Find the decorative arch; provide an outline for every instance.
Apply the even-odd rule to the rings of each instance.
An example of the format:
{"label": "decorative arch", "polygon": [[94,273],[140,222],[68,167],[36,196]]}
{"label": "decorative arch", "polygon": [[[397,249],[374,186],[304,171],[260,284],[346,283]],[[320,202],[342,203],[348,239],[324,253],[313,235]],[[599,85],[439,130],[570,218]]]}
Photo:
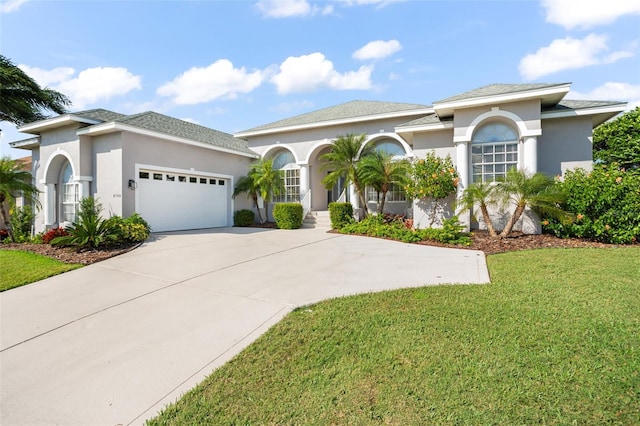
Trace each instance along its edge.
{"label": "decorative arch", "polygon": [[313,145],[309,151],[305,160],[305,164],[309,164],[312,160],[313,155],[314,155],[318,152],[327,147],[331,147],[335,139],[325,139],[324,141],[318,142]]}
{"label": "decorative arch", "polygon": [[296,163],[300,162],[299,161],[295,151],[289,145],[285,144],[277,144],[269,146],[262,155],[263,158],[273,158],[274,154],[279,150],[285,150],[289,151],[292,155]]}
{"label": "decorative arch", "polygon": [[394,133],[382,133],[369,136],[361,147],[358,153],[358,157],[360,156],[364,147],[370,144],[374,144],[379,141],[386,139],[390,139],[399,144],[404,151],[406,157],[410,158],[414,157],[413,151],[409,145],[400,137]]}
{"label": "decorative arch", "polygon": [[518,132],[520,138],[531,136],[537,136],[541,135],[541,130],[537,129],[529,130],[523,119],[516,114],[509,111],[501,110],[497,108],[492,108],[492,110],[479,115],[471,123],[467,128],[464,136],[460,136],[454,137],[454,142],[470,142],[477,127],[490,121],[505,121],[515,126]]}
{"label": "decorative arch", "polygon": [[50,184],[57,183],[62,166],[67,162],[71,165],[72,173],[75,180],[79,177],[71,157],[68,153],[63,150],[57,150],[54,154],[49,157],[45,166],[43,175],[42,184]]}

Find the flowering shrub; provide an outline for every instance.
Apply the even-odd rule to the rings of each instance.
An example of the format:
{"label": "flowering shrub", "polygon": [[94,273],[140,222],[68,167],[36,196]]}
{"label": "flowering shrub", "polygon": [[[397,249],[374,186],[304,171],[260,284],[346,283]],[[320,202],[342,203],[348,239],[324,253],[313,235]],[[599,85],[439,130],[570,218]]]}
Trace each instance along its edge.
{"label": "flowering shrub", "polygon": [[50,244],[52,240],[58,237],[62,237],[68,235],[64,228],[58,227],[59,228],[54,228],[50,229],[42,234],[42,243],[46,244]]}
{"label": "flowering shrub", "polygon": [[8,238],[8,231],[5,229],[0,229],[0,241],[2,241],[7,238]]}
{"label": "flowering shrub", "polygon": [[406,194],[412,198],[417,199],[433,199],[435,203],[435,207],[432,211],[431,224],[432,227],[438,213],[443,213],[439,201],[444,199],[451,195],[456,193],[459,179],[457,172],[453,166],[452,161],[448,154],[445,158],[437,156],[433,151],[428,153],[425,159],[419,159],[412,164],[411,171],[411,178],[405,188]]}
{"label": "flowering shrub", "polygon": [[589,173],[581,169],[574,171],[567,172],[563,181],[556,182],[564,189],[567,196],[566,204],[562,208],[574,214],[574,221],[560,221],[546,218],[541,222],[544,231],[563,237],[579,237],[608,243],[625,244],[637,242],[640,238],[640,170],[630,170],[620,169],[615,165],[594,165],[593,171]]}

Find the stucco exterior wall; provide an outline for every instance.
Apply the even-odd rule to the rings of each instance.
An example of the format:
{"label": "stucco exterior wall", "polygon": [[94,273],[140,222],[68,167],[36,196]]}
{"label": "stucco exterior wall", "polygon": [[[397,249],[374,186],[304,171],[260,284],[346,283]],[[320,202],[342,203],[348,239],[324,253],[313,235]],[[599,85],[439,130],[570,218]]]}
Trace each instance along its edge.
{"label": "stucco exterior wall", "polygon": [[443,157],[450,156],[455,166],[455,147],[453,143],[453,129],[442,129],[442,130],[423,132],[414,134],[413,139],[413,151],[416,158],[425,158],[428,153],[435,150],[436,155]]}
{"label": "stucco exterior wall", "polygon": [[[128,189],[127,184],[129,179],[137,180],[135,165],[140,164],[186,170],[198,171],[231,175],[234,179],[228,187],[230,200],[236,180],[247,173],[251,162],[250,158],[218,151],[202,147],[194,146],[131,133],[122,133],[122,172],[123,216],[128,216],[134,213],[135,197],[135,191]],[[243,195],[236,197],[233,209],[252,208],[251,201]]]}
{"label": "stucco exterior wall", "polygon": [[542,134],[538,139],[538,171],[553,176],[562,174],[562,162],[592,162],[592,126],[590,117],[573,117],[571,118],[548,119],[543,121],[543,130]]}
{"label": "stucco exterior wall", "polygon": [[103,205],[103,216],[108,217],[115,215],[123,216],[123,203],[126,201],[122,198],[129,194],[124,193],[122,182],[122,133],[112,133],[93,137],[90,142],[91,148],[91,160],[93,172],[92,195]]}

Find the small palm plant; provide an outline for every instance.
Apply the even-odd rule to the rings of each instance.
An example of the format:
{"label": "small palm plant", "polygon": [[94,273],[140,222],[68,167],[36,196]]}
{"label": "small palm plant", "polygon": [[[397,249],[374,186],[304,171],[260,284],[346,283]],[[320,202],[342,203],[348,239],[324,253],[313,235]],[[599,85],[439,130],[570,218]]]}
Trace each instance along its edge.
{"label": "small palm plant", "polygon": [[10,221],[10,217],[4,209],[6,201],[12,209],[15,205],[15,195],[20,193],[30,202],[36,205],[36,208],[40,204],[38,198],[39,191],[31,182],[31,175],[29,172],[22,170],[20,165],[17,161],[7,157],[2,157],[0,160],[0,218],[8,233],[11,240],[15,242],[15,238]]}
{"label": "small palm plant", "polygon": [[252,199],[257,212],[260,223],[264,223],[260,211],[258,202],[259,192],[259,188],[254,178],[256,174],[249,174],[238,179],[233,192],[232,197],[234,198],[242,193],[246,193],[248,198]]}
{"label": "small palm plant", "polygon": [[113,220],[101,218],[102,205],[96,201],[93,197],[86,197],[81,200],[80,207],[77,220],[70,225],[66,230],[68,235],[56,238],[51,241],[51,245],[62,246],[71,246],[75,247],[79,250],[86,249],[94,249],[106,244],[118,242],[120,238],[120,228],[117,222]]}
{"label": "small palm plant", "polygon": [[566,195],[556,183],[553,178],[539,172],[529,176],[523,171],[512,168],[507,171],[505,179],[497,183],[495,189],[497,197],[505,204],[511,203],[515,204],[515,209],[499,236],[503,238],[509,235],[515,224],[528,206],[539,214],[554,218],[565,219],[571,216],[560,207],[566,199]]}
{"label": "small palm plant", "polygon": [[493,225],[488,209],[488,204],[493,204],[496,200],[495,185],[491,182],[476,182],[466,187],[461,198],[457,200],[457,207],[464,209],[473,209],[477,204],[479,207],[488,232],[491,237],[497,237],[497,233]]}
{"label": "small palm plant", "polygon": [[384,211],[386,196],[392,185],[399,185],[404,188],[409,179],[410,164],[406,159],[397,160],[389,153],[379,151],[361,158],[358,168],[358,174],[361,182],[374,188],[378,193],[378,213],[382,214]]}
{"label": "small palm plant", "polygon": [[260,196],[264,201],[266,221],[269,219],[268,207],[269,201],[272,197],[280,195],[284,190],[284,183],[281,171],[273,169],[273,160],[271,159],[266,160],[262,159],[253,164],[249,173],[249,177],[253,180]]}

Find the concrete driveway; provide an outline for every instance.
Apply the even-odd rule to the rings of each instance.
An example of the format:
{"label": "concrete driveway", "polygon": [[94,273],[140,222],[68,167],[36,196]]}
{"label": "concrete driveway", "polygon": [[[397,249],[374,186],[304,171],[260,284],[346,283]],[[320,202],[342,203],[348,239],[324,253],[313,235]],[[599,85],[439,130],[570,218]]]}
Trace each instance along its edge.
{"label": "concrete driveway", "polygon": [[224,228],[197,232],[156,234],[140,248],[121,256],[30,285],[0,293],[0,408],[2,425],[76,424],[89,425],[141,424],[199,382],[296,307],[339,296],[381,290],[446,283],[487,283],[489,278],[482,252],[413,245],[377,239],[331,234],[313,228],[291,231],[242,228]]}

